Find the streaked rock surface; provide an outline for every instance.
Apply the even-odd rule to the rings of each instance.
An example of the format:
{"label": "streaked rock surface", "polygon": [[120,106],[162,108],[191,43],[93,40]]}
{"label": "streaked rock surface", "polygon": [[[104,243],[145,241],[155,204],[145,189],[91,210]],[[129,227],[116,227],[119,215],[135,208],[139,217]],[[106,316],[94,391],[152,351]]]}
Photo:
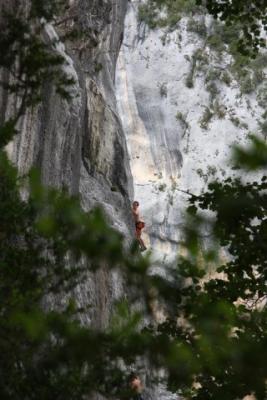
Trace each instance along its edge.
{"label": "streaked rock surface", "polygon": [[[69,101],[59,97],[49,81],[43,87],[42,103],[33,111],[29,110],[19,122],[20,133],[8,147],[9,155],[18,168],[21,174],[25,174],[33,166],[39,166],[44,184],[60,188],[65,186],[71,194],[80,196],[84,209],[89,210],[98,203],[103,207],[111,224],[123,233],[127,242],[132,236],[132,225],[129,200],[132,190],[132,181],[124,133],[118,115],[114,87],[115,69],[118,52],[122,41],[124,19],[127,5],[127,0],[76,0],[70,2],[69,14],[75,16],[74,19],[66,18],[66,22],[58,25],[46,24],[44,30],[48,41],[56,41],[55,50],[65,59],[63,67],[68,77],[73,78],[74,84],[68,89],[73,98]],[[121,291],[121,281],[115,273],[111,273],[104,268],[78,289],[76,295],[78,302],[82,305],[88,302],[92,305],[91,314],[85,317],[85,323],[92,321],[98,326],[103,326],[107,322],[113,300]],[[0,113],[2,121],[8,118],[18,106],[20,100],[5,97],[5,93],[0,93]],[[73,42],[61,42],[60,37],[74,26],[84,33],[83,38]],[[6,73],[3,80],[12,79]]]}
{"label": "streaked rock surface", "polygon": [[[145,241],[152,250],[155,263],[172,263],[177,253],[187,195],[182,191],[188,191],[196,194],[200,193],[214,176],[223,177],[226,173],[233,173],[228,164],[232,143],[246,143],[249,132],[257,133],[259,129],[258,122],[265,109],[258,104],[256,93],[241,96],[238,82],[231,75],[231,82],[228,86],[222,81],[216,81],[217,90],[216,99],[221,108],[221,118],[214,114],[206,128],[203,124],[203,115],[211,100],[205,84],[206,75],[213,66],[224,72],[229,72],[229,65],[231,58],[225,51],[220,59],[205,43],[205,40],[197,34],[188,31],[187,26],[189,17],[183,17],[174,31],[168,32],[160,29],[150,30],[145,24],[138,21],[138,8],[141,0],[130,2],[125,24],[124,40],[118,62],[116,84],[120,114],[126,134],[134,183],[134,198],[140,202],[142,214],[146,223]],[[193,87],[189,89],[185,84],[191,68],[193,55],[199,48],[206,61],[195,71]],[[212,21],[210,17],[199,16],[207,30],[211,29]]]}

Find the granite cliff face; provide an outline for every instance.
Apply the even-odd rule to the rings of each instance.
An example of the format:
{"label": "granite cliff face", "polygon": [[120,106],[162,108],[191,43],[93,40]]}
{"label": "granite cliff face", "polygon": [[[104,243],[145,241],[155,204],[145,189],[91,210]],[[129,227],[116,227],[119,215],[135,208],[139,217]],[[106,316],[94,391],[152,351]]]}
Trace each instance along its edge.
{"label": "granite cliff face", "polygon": [[[266,54],[261,54],[251,67],[243,63],[240,72],[236,70],[237,64],[223,40],[226,35],[210,16],[191,12],[188,16],[184,14],[173,29],[150,29],[146,23],[138,18],[138,7],[145,1],[137,0],[130,2],[125,24],[124,41],[118,61],[116,85],[120,114],[127,139],[134,184],[134,197],[139,200],[146,225],[145,240],[148,246],[152,250],[155,264],[163,265],[172,263],[177,255],[187,197],[186,191],[199,194],[215,176],[221,177],[235,173],[229,164],[232,143],[247,143],[249,132],[263,136],[266,129],[266,85],[265,81],[267,62]],[[244,81],[240,77],[246,68],[250,71]]]}
{"label": "granite cliff face", "polygon": [[[132,181],[124,134],[118,114],[114,88],[115,66],[123,35],[123,27],[127,4],[127,0],[75,0],[68,3],[66,13],[56,25],[44,24],[46,41],[57,41],[55,49],[65,60],[63,67],[68,77],[73,78],[74,84],[68,89],[73,97],[68,102],[59,96],[50,82],[44,84],[41,104],[33,111],[29,110],[19,122],[18,129],[20,133],[8,147],[9,156],[17,166],[21,174],[26,173],[32,165],[40,168],[44,184],[51,185],[59,188],[66,187],[71,194],[79,194],[84,208],[89,209],[98,204],[102,205],[111,224],[125,235],[126,239],[130,238],[131,221],[129,200],[132,189]],[[121,283],[117,276],[103,269],[77,290],[77,300],[82,304],[88,301],[92,304],[92,315],[85,318],[101,326],[106,323],[113,298],[117,296]],[[8,118],[18,106],[18,100],[6,96],[3,92],[0,101],[0,113],[2,121]],[[63,43],[60,37],[74,27],[83,34],[82,39]],[[6,73],[3,78],[7,81],[12,78]]]}

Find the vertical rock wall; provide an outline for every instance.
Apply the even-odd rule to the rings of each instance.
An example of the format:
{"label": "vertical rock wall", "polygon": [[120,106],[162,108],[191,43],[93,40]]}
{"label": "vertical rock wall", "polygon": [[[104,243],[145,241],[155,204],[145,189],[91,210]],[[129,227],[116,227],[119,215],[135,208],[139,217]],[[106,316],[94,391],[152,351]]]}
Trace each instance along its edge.
{"label": "vertical rock wall", "polygon": [[[73,0],[66,7],[66,15],[54,25],[46,23],[45,28],[46,41],[57,41],[55,49],[65,60],[63,67],[68,76],[75,82],[69,89],[72,99],[68,101],[59,97],[50,81],[44,84],[41,104],[34,110],[28,110],[27,114],[19,121],[19,135],[8,146],[9,155],[22,174],[26,173],[32,166],[39,166],[44,184],[60,188],[65,187],[73,194],[80,195],[83,207],[87,210],[98,204],[103,207],[111,224],[125,235],[126,239],[130,238],[131,223],[129,199],[132,189],[132,180],[124,134],[118,114],[114,88],[115,66],[122,40],[124,19],[128,0]],[[92,314],[85,317],[85,322],[92,321],[101,327],[107,321],[113,298],[117,296],[120,289],[120,279],[104,269],[89,278],[76,292],[77,300],[82,304],[89,302],[92,306]],[[0,111],[1,121],[7,119],[18,106],[19,100],[6,96],[4,91],[0,97]],[[60,38],[73,28],[83,33],[82,37],[74,41],[63,43]],[[7,81],[11,78],[7,72],[3,78]]]}
{"label": "vertical rock wall", "polygon": [[[142,0],[130,2],[125,24],[124,41],[118,61],[117,76],[117,95],[120,113],[127,139],[134,182],[134,198],[139,201],[146,225],[144,239],[153,252],[155,264],[172,263],[176,257],[187,196],[183,191],[199,194],[215,176],[221,177],[235,172],[230,169],[228,161],[233,143],[247,143],[249,132],[260,133],[259,122],[266,106],[260,99],[266,92],[263,79],[255,90],[248,93],[241,92],[239,83],[231,72],[232,59],[226,49],[220,53],[213,50],[207,43],[207,36],[212,30],[212,18],[204,15],[184,16],[173,30],[161,29],[151,30],[145,23],[138,20],[138,8]],[[262,57],[263,66],[267,67],[266,58]]]}

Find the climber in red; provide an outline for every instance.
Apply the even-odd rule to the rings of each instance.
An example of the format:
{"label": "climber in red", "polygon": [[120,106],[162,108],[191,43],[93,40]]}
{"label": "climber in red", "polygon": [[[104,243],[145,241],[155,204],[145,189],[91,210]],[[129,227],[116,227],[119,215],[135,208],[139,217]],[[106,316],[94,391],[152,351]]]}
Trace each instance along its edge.
{"label": "climber in red", "polygon": [[141,251],[145,251],[147,249],[141,237],[142,231],[142,230],[145,226],[145,224],[140,218],[139,209],[138,211],[139,203],[138,201],[134,201],[132,205],[132,212],[135,223],[135,236],[139,243],[141,250]]}

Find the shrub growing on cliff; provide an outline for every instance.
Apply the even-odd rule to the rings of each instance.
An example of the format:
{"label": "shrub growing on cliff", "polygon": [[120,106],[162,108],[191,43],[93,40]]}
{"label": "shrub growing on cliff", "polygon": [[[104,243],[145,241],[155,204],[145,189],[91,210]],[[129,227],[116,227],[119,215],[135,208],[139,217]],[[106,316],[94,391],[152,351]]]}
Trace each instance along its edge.
{"label": "shrub growing on cliff", "polygon": [[145,22],[150,28],[154,29],[157,27],[169,27],[170,29],[174,28],[181,18],[184,13],[191,13],[197,10],[195,0],[167,0],[163,2],[156,0],[149,0],[148,2],[139,6],[139,20]]}
{"label": "shrub growing on cliff", "polygon": [[150,28],[155,28],[156,26],[155,21],[156,13],[153,7],[146,7],[146,5],[141,5],[139,8],[139,13],[138,15],[139,21],[146,23]]}
{"label": "shrub growing on cliff", "polygon": [[[260,47],[266,47],[266,43],[261,32],[261,26],[263,26],[266,31],[267,26],[266,17],[266,5],[264,1],[258,0],[249,3],[245,1],[241,2],[238,0],[225,0],[227,1],[212,0],[208,1],[204,0],[187,1],[159,0],[148,0],[146,6],[146,10],[153,9],[156,16],[165,11],[165,19],[166,25],[168,25],[168,16],[173,15],[178,12],[182,14],[184,12],[197,12],[201,7],[207,10],[211,15],[225,23],[226,27],[230,27],[235,31],[235,26],[239,25],[239,29],[236,36],[235,36],[238,52],[247,55],[254,56],[257,54]],[[154,19],[154,25],[158,26],[156,17]],[[229,33],[226,38],[227,39],[232,36],[232,32]],[[161,23],[164,18],[161,17]]]}
{"label": "shrub growing on cliff", "polygon": [[192,32],[193,32],[204,38],[205,38],[207,34],[207,30],[205,22],[205,19],[198,19],[190,18],[187,23],[187,31]]}
{"label": "shrub growing on cliff", "polygon": [[158,84],[160,95],[163,99],[165,96],[165,99],[168,95],[168,90],[166,82],[162,82],[164,83]]}
{"label": "shrub growing on cliff", "polygon": [[184,137],[187,131],[190,130],[190,125],[187,120],[185,115],[181,112],[177,112],[176,116],[176,120],[180,122],[183,132],[182,137]]}
{"label": "shrub growing on cliff", "polygon": [[205,110],[199,122],[202,129],[208,129],[209,122],[210,122],[213,116],[213,114],[209,107],[205,107]]}
{"label": "shrub growing on cliff", "polygon": [[266,139],[267,135],[267,120],[263,120],[259,122],[259,125],[262,133],[265,139]]}

